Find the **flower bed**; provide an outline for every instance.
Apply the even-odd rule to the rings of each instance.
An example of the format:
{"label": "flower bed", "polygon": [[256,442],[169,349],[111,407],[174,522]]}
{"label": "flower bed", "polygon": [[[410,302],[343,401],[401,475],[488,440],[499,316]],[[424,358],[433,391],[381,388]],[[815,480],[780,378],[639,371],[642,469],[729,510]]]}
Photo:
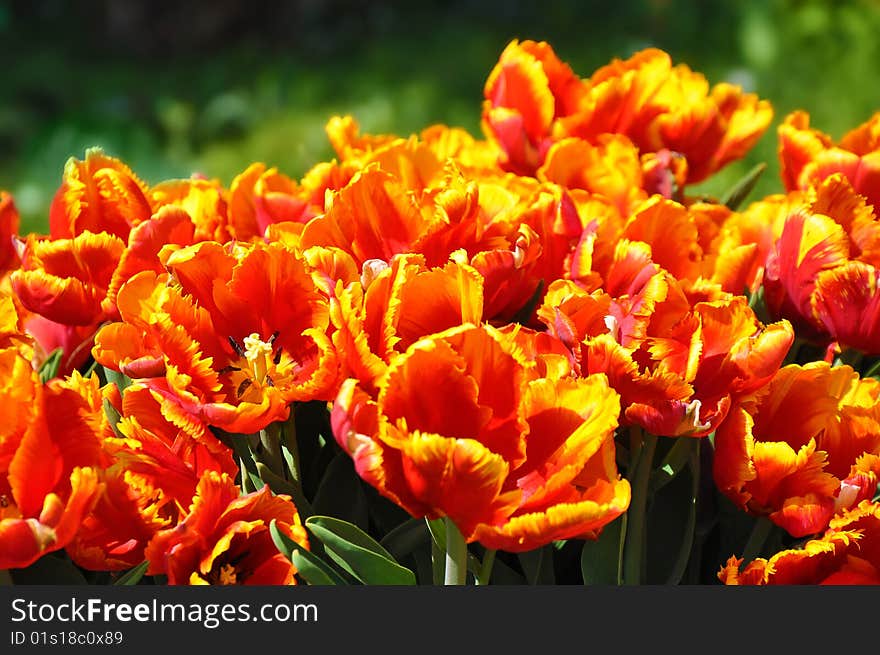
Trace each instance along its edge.
{"label": "flower bed", "polygon": [[485,80],[481,139],[455,127],[434,124],[411,136],[362,134],[353,116],[330,118],[325,131],[337,155],[296,180],[259,162],[249,165],[227,186],[201,175],[147,185],[121,161],[96,148],[68,161],[50,211],[48,235],[20,234],[13,197],[2,194],[0,216],[0,567],[17,584],[64,580],[137,584],[864,584],[880,582],[880,381],[880,222],[880,112],[835,143],[796,111],[779,126],[780,193],[746,202],[764,166],[758,166],[720,198],[696,196],[688,191],[749,151],[772,123],[771,104],[731,84],[716,84],[653,48],[580,77],[545,43],[513,40]]}

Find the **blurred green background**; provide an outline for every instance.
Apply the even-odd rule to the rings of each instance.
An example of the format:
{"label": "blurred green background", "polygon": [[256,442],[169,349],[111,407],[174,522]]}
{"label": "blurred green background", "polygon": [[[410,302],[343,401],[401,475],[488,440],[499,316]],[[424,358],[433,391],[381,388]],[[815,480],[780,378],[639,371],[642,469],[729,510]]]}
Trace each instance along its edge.
{"label": "blurred green background", "polygon": [[770,164],[755,193],[761,195],[779,191],[775,127],[787,112],[800,108],[810,111],[813,125],[837,138],[880,109],[880,0],[744,0],[739,2],[669,0],[538,2],[510,0],[426,0],[417,3],[374,0],[215,0],[211,3],[117,0],[6,0],[0,3],[0,188],[12,192],[23,218],[22,233],[47,230],[47,209],[67,159],[96,144],[122,159],[149,184],[199,171],[226,184],[252,161],[262,161],[297,179],[313,164],[333,157],[323,129],[329,116],[350,112],[366,132],[409,134],[437,122],[463,127],[478,136],[483,83],[510,38],[545,40],[584,78],[614,57],[626,57],[646,46],[658,46],[707,76],[710,82],[733,81],[771,101],[776,111],[773,125],[746,161],[732,165],[696,190],[717,195],[758,161]]}

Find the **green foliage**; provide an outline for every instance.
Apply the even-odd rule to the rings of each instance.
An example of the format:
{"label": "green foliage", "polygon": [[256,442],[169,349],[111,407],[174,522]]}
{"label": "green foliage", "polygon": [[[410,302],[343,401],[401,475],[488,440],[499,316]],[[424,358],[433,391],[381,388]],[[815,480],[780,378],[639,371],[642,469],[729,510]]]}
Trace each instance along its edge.
{"label": "green foliage", "polygon": [[619,585],[622,575],[621,566],[622,546],[626,517],[622,516],[605,526],[596,540],[584,542],[581,552],[581,571],[584,584],[591,585]]}
{"label": "green foliage", "polygon": [[754,189],[767,167],[767,163],[761,162],[754,167],[749,171],[719,198],[720,203],[735,211],[739,208]]}
{"label": "green foliage", "polygon": [[345,585],[346,581],[331,567],[315,555],[302,547],[278,529],[276,521],[272,519],[269,528],[274,543],[281,553],[291,561],[297,568],[299,576],[311,585]]}
{"label": "green foliage", "polygon": [[86,585],[90,584],[83,573],[70,559],[65,553],[53,552],[42,556],[28,567],[10,570],[13,585]]}
{"label": "green foliage", "polygon": [[40,379],[43,384],[56,377],[57,377],[63,355],[63,349],[59,347],[54,350],[47,358],[40,367],[39,372]]}
{"label": "green foliage", "polygon": [[880,5],[870,0],[747,0],[737,3],[679,0],[624,3],[513,3],[418,3],[408,8],[381,1],[359,9],[332,3],[296,16],[297,2],[282,19],[273,18],[274,38],[254,14],[250,22],[260,27],[260,38],[246,31],[241,12],[225,17],[241,36],[238,41],[216,37],[206,55],[194,57],[191,29],[172,43],[160,42],[150,31],[100,32],[106,22],[85,9],[69,9],[54,26],[46,23],[36,2],[31,14],[5,15],[1,24],[2,46],[16,62],[5,71],[0,108],[0,187],[12,192],[23,218],[22,233],[46,231],[48,205],[59,183],[64,161],[96,144],[127,163],[150,184],[200,171],[227,184],[252,161],[262,161],[295,178],[333,154],[322,128],[332,114],[352,113],[366,132],[412,133],[438,122],[461,126],[478,136],[483,84],[506,42],[515,37],[548,40],[575,72],[584,77],[611,60],[652,44],[668,51],[673,59],[705,74],[711,83],[730,80],[772,102],[775,112],[773,125],[749,154],[690,191],[718,197],[758,163],[769,165],[753,192],[752,199],[780,191],[774,129],[787,113],[799,108],[810,112],[813,125],[837,138],[877,111]]}
{"label": "green foliage", "polygon": [[127,571],[116,580],[115,585],[124,586],[131,586],[136,585],[141,581],[149,566],[149,561],[145,561],[140,564]]}
{"label": "green foliage", "polygon": [[330,516],[313,516],[306,520],[306,526],[312,534],[322,541],[329,557],[350,574],[364,584],[395,585],[416,585],[416,578],[412,571],[400,565],[386,549],[355,525]]}

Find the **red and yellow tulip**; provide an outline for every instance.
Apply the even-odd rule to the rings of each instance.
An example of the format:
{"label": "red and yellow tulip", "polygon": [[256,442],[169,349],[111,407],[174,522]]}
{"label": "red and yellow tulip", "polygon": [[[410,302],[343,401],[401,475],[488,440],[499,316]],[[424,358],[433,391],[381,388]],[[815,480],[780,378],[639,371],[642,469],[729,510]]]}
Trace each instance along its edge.
{"label": "red and yellow tulip", "polygon": [[825,362],[812,362],[802,366],[790,365],[780,370],[767,385],[739,401],[715,435],[714,479],[719,489],[744,510],[759,516],[766,516],[793,536],[800,537],[823,532],[834,514],[872,496],[880,473],[880,383],[870,378],[861,379],[850,366],[831,367]]}
{"label": "red and yellow tulip", "polygon": [[[538,378],[511,339],[489,326],[462,325],[419,340],[391,364],[372,397],[353,378],[344,382],[331,413],[336,440],[350,455],[360,476],[414,516],[449,517],[468,541],[478,540],[488,547],[518,551],[529,550],[556,539],[596,536],[602,527],[625,511],[629,498],[629,484],[616,473],[613,438],[619,407],[617,394],[607,386],[605,376]],[[442,397],[423,393],[427,389],[443,389]]]}
{"label": "red and yellow tulip", "polygon": [[228,475],[207,470],[199,481],[193,501],[185,518],[175,527],[159,531],[148,544],[146,554],[149,564],[148,575],[165,574],[172,585],[296,585],[296,568],[275,546],[268,530],[273,519],[280,532],[308,551],[308,538],[296,508],[288,497],[272,494],[267,486],[258,491],[243,495]]}

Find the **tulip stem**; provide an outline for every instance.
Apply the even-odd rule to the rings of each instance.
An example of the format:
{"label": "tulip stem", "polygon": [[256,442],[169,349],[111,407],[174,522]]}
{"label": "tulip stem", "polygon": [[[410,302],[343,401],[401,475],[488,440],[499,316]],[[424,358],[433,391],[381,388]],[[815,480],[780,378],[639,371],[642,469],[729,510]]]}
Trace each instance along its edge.
{"label": "tulip stem", "polygon": [[432,581],[434,585],[441,585],[444,581],[445,570],[444,569],[445,563],[444,559],[445,553],[444,549],[440,546],[436,540],[432,538],[431,543],[432,571]]}
{"label": "tulip stem", "polygon": [[632,488],[630,505],[628,509],[623,561],[623,584],[628,585],[641,585],[644,560],[647,505],[654,453],[657,445],[657,436],[642,432],[640,445],[637,459],[634,463],[630,483]]}
{"label": "tulip stem", "polygon": [[262,449],[263,460],[270,470],[283,478],[284,476],[284,467],[281,452],[281,443],[280,445],[281,433],[278,423],[272,423],[259,432]]}
{"label": "tulip stem", "polygon": [[300,460],[295,420],[294,415],[295,408],[292,406],[290,418],[283,424],[280,431],[279,442],[282,456],[287,466],[290,481],[296,485],[301,486],[301,482]]}
{"label": "tulip stem", "polygon": [[864,373],[860,374],[862,378],[867,377],[874,377],[880,374],[880,359],[878,359],[868,366]]}
{"label": "tulip stem", "polygon": [[446,552],[444,585],[462,585],[466,584],[467,568],[467,545],[461,532],[450,518],[446,517],[445,521],[446,535]]}
{"label": "tulip stem", "polygon": [[479,572],[476,578],[476,584],[480,586],[488,585],[490,580],[497,550],[493,549],[487,549],[484,554]]}
{"label": "tulip stem", "polygon": [[667,579],[667,585],[675,585],[679,584],[689,564],[694,547],[694,540],[696,528],[697,506],[699,498],[700,476],[700,469],[701,465],[700,456],[701,440],[687,437],[679,437],[691,444],[689,450],[688,464],[691,474],[691,497],[689,501],[688,515],[683,538],[676,560]]}
{"label": "tulip stem", "polygon": [[774,527],[774,523],[765,515],[756,519],[749,537],[743,550],[743,563],[746,564],[754,560],[759,556],[764,545],[771,532]]}

